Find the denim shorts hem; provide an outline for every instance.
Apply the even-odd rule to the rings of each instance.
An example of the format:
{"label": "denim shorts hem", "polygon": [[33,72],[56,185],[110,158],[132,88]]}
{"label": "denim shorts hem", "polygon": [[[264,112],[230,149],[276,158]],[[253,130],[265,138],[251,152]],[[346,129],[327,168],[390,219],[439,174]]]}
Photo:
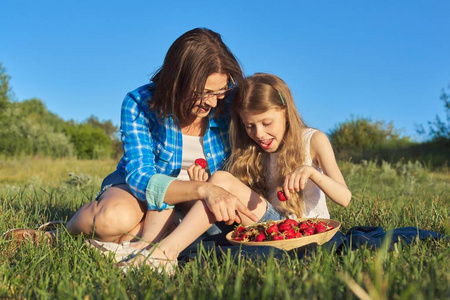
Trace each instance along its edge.
{"label": "denim shorts hem", "polygon": [[111,187],[123,184],[126,184],[125,174],[118,170],[116,170],[110,174],[103,180],[100,190],[97,194],[94,201],[98,201],[99,197],[108,189]]}
{"label": "denim shorts hem", "polygon": [[267,208],[265,213],[259,222],[266,222],[270,220],[276,221],[277,220],[281,220],[285,219],[285,216],[276,210],[272,204],[269,201],[265,200],[267,204]]}

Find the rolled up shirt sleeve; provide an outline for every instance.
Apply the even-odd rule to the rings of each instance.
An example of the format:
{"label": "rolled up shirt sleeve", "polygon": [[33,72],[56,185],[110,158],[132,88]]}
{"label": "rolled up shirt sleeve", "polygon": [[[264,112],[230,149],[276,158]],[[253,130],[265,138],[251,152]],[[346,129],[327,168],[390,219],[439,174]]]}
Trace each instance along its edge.
{"label": "rolled up shirt sleeve", "polygon": [[177,179],[173,177],[161,174],[154,174],[150,179],[146,191],[146,198],[148,205],[148,210],[155,210],[162,211],[160,210],[171,209],[175,207],[173,205],[169,205],[164,202],[166,192],[170,183]]}

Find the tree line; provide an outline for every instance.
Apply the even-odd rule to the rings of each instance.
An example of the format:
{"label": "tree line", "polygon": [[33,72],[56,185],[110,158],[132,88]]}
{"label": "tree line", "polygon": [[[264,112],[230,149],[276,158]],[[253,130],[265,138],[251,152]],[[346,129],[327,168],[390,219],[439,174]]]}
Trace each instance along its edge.
{"label": "tree line", "polygon": [[[0,61],[0,155],[10,156],[31,155],[58,157],[71,157],[75,156],[81,159],[118,158],[122,153],[121,143],[118,137],[118,128],[109,121],[100,121],[93,115],[83,122],[77,123],[72,120],[66,121],[49,111],[41,100],[35,98],[19,102],[12,101],[13,93],[9,85],[9,77]],[[416,142],[407,137],[401,137],[399,131],[395,129],[392,123],[387,124],[381,121],[375,121],[365,118],[355,118],[337,125],[328,134],[339,160],[348,160],[358,163],[364,160],[370,160],[394,162],[402,160],[418,160],[430,167],[447,167],[450,160],[450,97],[443,89],[440,98],[444,104],[445,119],[443,120],[437,115],[435,120],[428,122],[427,127],[420,125],[417,129],[418,133],[427,137],[425,142]]]}
{"label": "tree line", "polygon": [[66,121],[48,110],[45,105],[40,99],[34,98],[19,102],[13,100],[13,92],[9,84],[10,78],[0,62],[0,154],[7,156],[18,156],[22,155],[60,157],[76,157],[82,159],[93,159],[115,157],[120,156],[122,150],[120,141],[117,135],[118,129],[111,121],[100,121],[95,116],[91,116],[85,122]]}

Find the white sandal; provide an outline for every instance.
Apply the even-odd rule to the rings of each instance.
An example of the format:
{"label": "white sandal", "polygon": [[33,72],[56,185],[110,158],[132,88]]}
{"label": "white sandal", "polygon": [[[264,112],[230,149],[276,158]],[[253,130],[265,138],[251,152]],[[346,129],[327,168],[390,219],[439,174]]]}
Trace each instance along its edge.
{"label": "white sandal", "polygon": [[87,246],[99,250],[101,254],[102,254],[108,257],[112,254],[114,257],[115,262],[120,262],[126,258],[134,255],[139,252],[139,249],[130,246],[130,242],[128,241],[124,242],[120,244],[112,242],[104,242],[93,239],[88,239],[85,243]]}

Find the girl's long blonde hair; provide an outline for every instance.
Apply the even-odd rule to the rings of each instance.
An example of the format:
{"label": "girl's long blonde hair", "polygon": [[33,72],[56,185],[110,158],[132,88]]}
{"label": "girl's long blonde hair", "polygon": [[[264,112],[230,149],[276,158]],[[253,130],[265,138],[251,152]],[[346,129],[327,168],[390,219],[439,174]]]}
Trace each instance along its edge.
{"label": "girl's long blonde hair", "polygon": [[[271,109],[281,110],[285,111],[286,121],[286,131],[284,135],[284,141],[278,150],[277,173],[274,177],[278,179],[276,184],[281,191],[285,176],[305,163],[305,155],[303,139],[303,132],[307,127],[301,118],[295,106],[291,92],[285,82],[277,76],[263,73],[257,73],[246,79],[243,86],[239,88],[233,103],[233,109],[230,127],[230,140],[232,153],[227,166],[231,173],[256,192],[269,199],[268,185],[266,181],[267,176],[269,155],[248,136],[240,116],[240,112],[263,113]],[[301,193],[293,193],[289,201],[281,202],[284,209],[290,213],[294,213],[299,217],[303,216],[304,205]]]}

